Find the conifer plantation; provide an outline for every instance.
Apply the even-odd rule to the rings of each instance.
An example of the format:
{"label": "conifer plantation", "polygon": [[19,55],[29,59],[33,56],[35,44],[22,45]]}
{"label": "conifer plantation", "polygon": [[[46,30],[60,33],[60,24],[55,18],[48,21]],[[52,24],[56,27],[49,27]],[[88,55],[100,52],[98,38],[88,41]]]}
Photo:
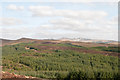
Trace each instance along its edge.
{"label": "conifer plantation", "polygon": [[55,79],[74,80],[90,79],[102,79],[106,78],[108,79],[113,78],[117,80],[119,78],[118,69],[120,66],[118,62],[120,60],[118,56],[119,51],[118,46],[111,46],[105,47],[107,46],[88,47],[77,45],[73,45],[72,43],[68,42],[63,42],[57,43],[49,41],[44,41],[40,42],[32,41],[34,42],[22,43],[11,45],[5,45],[2,47],[2,61],[3,71],[7,71],[9,72],[18,74],[23,75],[36,77],[40,78]]}

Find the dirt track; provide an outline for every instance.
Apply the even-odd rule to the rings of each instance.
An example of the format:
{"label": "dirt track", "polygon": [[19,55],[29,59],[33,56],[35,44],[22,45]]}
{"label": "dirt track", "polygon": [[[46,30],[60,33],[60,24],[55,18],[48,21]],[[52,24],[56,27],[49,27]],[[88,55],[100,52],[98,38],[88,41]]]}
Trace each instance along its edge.
{"label": "dirt track", "polygon": [[40,79],[30,76],[19,75],[12,73],[2,71],[2,80],[43,80],[41,79]]}
{"label": "dirt track", "polygon": [[0,80],[43,80],[41,79],[32,79],[20,78],[5,78]]}

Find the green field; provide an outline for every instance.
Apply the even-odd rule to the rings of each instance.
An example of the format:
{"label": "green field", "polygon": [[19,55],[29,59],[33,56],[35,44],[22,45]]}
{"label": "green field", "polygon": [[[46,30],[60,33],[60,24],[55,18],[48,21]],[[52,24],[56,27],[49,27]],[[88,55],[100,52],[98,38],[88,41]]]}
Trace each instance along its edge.
{"label": "green field", "polygon": [[[77,80],[87,78],[87,79],[92,78],[96,79],[99,78],[113,78],[117,80],[119,78],[118,69],[120,66],[118,63],[118,60],[120,60],[117,56],[107,56],[100,54],[93,54],[90,52],[82,52],[78,51],[78,49],[81,50],[87,50],[102,51],[115,52],[119,52],[118,49],[118,47],[107,47],[109,48],[103,47],[94,47],[90,48],[86,47],[78,46],[66,43],[52,44],[45,44],[27,43],[19,43],[21,44],[11,45],[7,45],[2,47],[2,61],[3,71],[7,71],[12,72],[23,75],[39,77],[40,78],[50,78],[65,79],[70,80],[68,79]],[[27,47],[30,49],[25,49],[25,47]]]}

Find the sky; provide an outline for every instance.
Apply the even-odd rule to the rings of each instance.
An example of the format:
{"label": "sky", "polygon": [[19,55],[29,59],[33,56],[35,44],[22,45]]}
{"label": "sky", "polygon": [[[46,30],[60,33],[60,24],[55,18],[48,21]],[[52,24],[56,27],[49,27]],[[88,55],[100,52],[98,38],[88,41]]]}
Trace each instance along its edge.
{"label": "sky", "polygon": [[[112,40],[118,40],[118,7],[117,2],[98,2],[93,0],[93,2],[80,2],[77,0],[79,2],[74,2],[75,0],[70,0],[70,2],[67,0],[62,1],[58,1],[58,0],[55,2],[51,0],[46,2],[33,1],[31,0],[31,3],[30,1],[28,2],[20,1],[22,2],[14,1],[4,1],[0,3],[0,38],[9,39],[18,39],[24,37],[28,38],[41,39],[49,39],[68,38],[86,38],[93,39]],[[87,1],[89,0],[84,0]]]}

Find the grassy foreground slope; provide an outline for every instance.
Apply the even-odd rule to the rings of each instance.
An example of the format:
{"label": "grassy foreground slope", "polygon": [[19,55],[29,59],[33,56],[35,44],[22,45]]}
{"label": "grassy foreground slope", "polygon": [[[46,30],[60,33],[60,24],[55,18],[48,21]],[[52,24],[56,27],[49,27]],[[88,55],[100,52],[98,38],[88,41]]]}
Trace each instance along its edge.
{"label": "grassy foreground slope", "polygon": [[[70,78],[77,80],[84,78],[113,78],[118,79],[119,75],[118,74],[118,66],[119,66],[118,62],[119,58],[115,55],[118,53],[118,47],[91,47],[91,48],[80,46],[73,45],[69,43],[62,43],[44,42],[39,43],[33,42],[29,42],[31,43],[22,43],[14,45],[6,45],[2,47],[3,57],[2,55],[3,60],[2,62],[4,72],[5,71],[13,72],[15,73],[29,76],[33,76],[41,78],[56,78],[72,79]],[[114,56],[109,56],[112,55]]]}

